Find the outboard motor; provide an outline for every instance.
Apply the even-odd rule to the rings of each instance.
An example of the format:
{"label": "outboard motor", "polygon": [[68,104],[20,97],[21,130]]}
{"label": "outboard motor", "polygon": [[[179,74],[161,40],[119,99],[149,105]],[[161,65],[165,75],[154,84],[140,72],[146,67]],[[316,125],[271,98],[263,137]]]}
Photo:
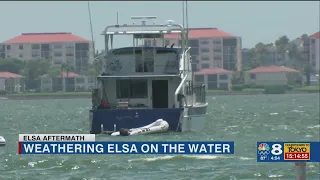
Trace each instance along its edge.
{"label": "outboard motor", "polygon": [[129,136],[130,134],[129,133],[129,129],[121,128],[120,131],[120,136]]}

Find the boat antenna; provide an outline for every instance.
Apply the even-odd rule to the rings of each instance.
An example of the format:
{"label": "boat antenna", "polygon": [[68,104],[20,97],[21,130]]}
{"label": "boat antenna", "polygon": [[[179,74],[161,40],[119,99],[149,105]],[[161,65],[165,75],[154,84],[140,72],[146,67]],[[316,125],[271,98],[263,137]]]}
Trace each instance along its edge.
{"label": "boat antenna", "polygon": [[118,13],[117,11],[117,15],[116,18],[117,16],[116,22],[118,26],[119,21],[117,20],[119,20]]}
{"label": "boat antenna", "polygon": [[184,1],[182,1],[182,13],[183,23],[183,27],[185,27],[185,12]]}
{"label": "boat antenna", "polygon": [[186,35],[186,42],[187,40],[186,44],[187,48],[188,46],[188,38],[189,40],[188,33],[189,30],[188,25],[188,1],[187,0],[185,1],[186,5],[186,14],[185,12],[186,16],[185,14],[186,18],[186,30],[187,28]]}
{"label": "boat antenna", "polygon": [[[99,57],[95,57],[95,52],[96,54],[94,41],[93,34],[93,30],[92,21],[91,14],[90,1],[88,1],[87,4],[88,9],[89,19],[91,34],[92,52],[93,50],[92,54],[93,59],[91,63],[93,63],[95,67],[96,71],[96,75],[100,74],[99,73],[98,70],[97,63],[93,62],[98,60],[99,62]],[[97,81],[95,81],[95,85],[97,88]]]}
{"label": "boat antenna", "polygon": [[95,54],[95,48],[93,34],[92,17],[91,19],[90,1],[88,1],[88,6],[89,20],[90,24],[91,36],[92,43],[93,53],[93,58]]}

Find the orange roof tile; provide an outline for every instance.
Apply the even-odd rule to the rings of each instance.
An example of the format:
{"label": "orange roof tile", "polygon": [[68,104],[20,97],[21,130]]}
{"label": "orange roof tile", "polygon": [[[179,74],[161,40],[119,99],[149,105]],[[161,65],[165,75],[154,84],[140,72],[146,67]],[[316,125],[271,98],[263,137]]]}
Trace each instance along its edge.
{"label": "orange roof tile", "polygon": [[[68,73],[68,76],[66,72],[62,72],[62,77],[67,77],[72,78],[81,76],[81,75],[71,72]],[[48,75],[46,74],[41,76],[39,77],[48,77]],[[60,74],[55,77],[59,77],[60,79],[61,75],[61,74]]]}
{"label": "orange roof tile", "polygon": [[[201,38],[207,38],[224,37],[235,37],[234,35],[227,33],[216,28],[189,28],[188,36],[192,39],[192,38],[196,39]],[[180,36],[177,34],[167,34],[166,33],[165,38],[172,39],[178,39]]]}
{"label": "orange roof tile", "polygon": [[309,36],[309,38],[315,38],[320,39],[320,31],[318,32],[317,32]]}
{"label": "orange roof tile", "polygon": [[24,77],[18,74],[16,74],[9,72],[0,72],[0,78],[20,78]]}
{"label": "orange roof tile", "polygon": [[253,73],[267,73],[271,72],[269,73],[280,72],[300,72],[300,71],[290,68],[282,66],[262,66],[258,67],[254,69],[252,69],[246,72]]}
{"label": "orange roof tile", "polygon": [[227,70],[226,70],[222,68],[220,68],[214,67],[216,68],[211,68],[203,69],[197,72],[195,72],[195,75],[199,75],[214,74],[229,74],[234,72]]}
{"label": "orange roof tile", "polygon": [[88,40],[78,36],[74,35],[71,33],[22,33],[24,34],[15,37],[4,42],[5,43],[48,43],[67,42],[89,42]]}

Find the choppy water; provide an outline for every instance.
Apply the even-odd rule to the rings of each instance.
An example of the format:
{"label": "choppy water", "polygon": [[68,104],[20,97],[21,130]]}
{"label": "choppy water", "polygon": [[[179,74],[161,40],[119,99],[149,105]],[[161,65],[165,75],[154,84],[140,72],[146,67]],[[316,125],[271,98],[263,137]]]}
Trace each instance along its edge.
{"label": "choppy water", "polygon": [[[19,133],[88,133],[88,111],[91,105],[90,99],[56,100],[28,100],[24,101],[14,100],[0,100],[0,135],[4,136],[8,142],[7,147],[0,147],[0,180],[97,180],[131,180],[142,179],[165,180],[169,179],[180,180],[228,180],[275,179],[292,180],[294,176],[293,163],[256,163],[256,142],[261,140],[302,141],[319,141],[319,94],[303,94],[301,95],[269,95],[247,96],[226,96],[208,97],[210,102],[207,128],[201,133],[175,133],[158,135],[123,137],[115,137],[119,140],[190,140],[235,141],[235,148],[236,154],[231,156],[180,156],[150,155],[38,155],[17,155],[17,142]],[[319,163],[308,163],[308,179],[319,179]],[[99,136],[98,140],[110,140],[109,136]]]}

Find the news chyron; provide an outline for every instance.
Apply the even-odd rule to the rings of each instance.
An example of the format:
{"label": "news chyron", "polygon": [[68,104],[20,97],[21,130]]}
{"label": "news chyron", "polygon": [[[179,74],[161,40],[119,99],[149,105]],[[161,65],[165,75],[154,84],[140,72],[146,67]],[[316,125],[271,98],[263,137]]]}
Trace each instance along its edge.
{"label": "news chyron", "polygon": [[257,161],[260,162],[320,162],[320,142],[258,142],[257,145]]}
{"label": "news chyron", "polygon": [[104,142],[96,141],[95,135],[91,134],[19,134],[18,153],[21,154],[199,154],[219,154],[224,155],[234,154],[234,142],[229,141],[227,142],[214,142],[210,141],[198,142],[185,141],[173,142],[153,142],[149,141],[145,142],[135,142],[131,141],[125,142],[120,142],[112,141]]}

